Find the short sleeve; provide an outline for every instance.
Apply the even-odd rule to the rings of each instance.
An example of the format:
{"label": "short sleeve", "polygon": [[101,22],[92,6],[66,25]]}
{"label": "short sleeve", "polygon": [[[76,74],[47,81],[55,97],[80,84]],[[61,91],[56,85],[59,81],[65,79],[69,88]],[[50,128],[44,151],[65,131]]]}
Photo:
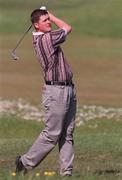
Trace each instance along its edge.
{"label": "short sleeve", "polygon": [[66,40],[66,36],[67,34],[65,29],[57,29],[59,30],[55,30],[51,31],[50,35],[51,35],[52,42],[53,46],[57,46],[62,43]]}

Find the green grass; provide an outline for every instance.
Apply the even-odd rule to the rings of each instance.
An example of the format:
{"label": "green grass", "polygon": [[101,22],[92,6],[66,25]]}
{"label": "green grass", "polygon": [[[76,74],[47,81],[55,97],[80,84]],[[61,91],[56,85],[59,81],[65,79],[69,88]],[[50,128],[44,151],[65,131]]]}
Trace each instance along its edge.
{"label": "green grass", "polygon": [[[119,0],[96,0],[77,0],[75,1],[71,0],[53,1],[46,0],[41,2],[41,4],[46,4],[49,9],[49,10],[53,11],[58,15],[66,20],[73,26],[75,34],[105,37],[122,37],[122,32],[121,34],[122,29],[121,20],[121,10],[122,2]],[[0,23],[0,32],[3,33],[11,33],[22,32],[24,31],[24,27],[29,24],[29,17],[32,10],[38,7],[40,7],[40,5],[39,1],[29,1],[31,0],[25,1],[19,1],[21,0],[15,1],[16,0],[8,1],[9,0],[5,1],[2,0],[0,3],[1,16]]]}
{"label": "green grass", "polygon": [[[92,104],[110,106],[122,106],[122,49],[122,33],[121,12],[122,2],[119,0],[65,0],[60,1],[52,0],[42,0],[41,3],[37,0],[34,1],[30,0],[1,0],[0,3],[0,59],[0,96],[6,99],[17,99],[21,97],[33,103],[39,104],[41,91],[40,87],[43,81],[43,78],[34,53],[32,49],[32,44],[31,31],[26,37],[18,49],[17,53],[21,59],[16,62],[12,62],[10,54],[17,41],[18,41],[23,33],[30,24],[30,12],[41,5],[46,5],[51,12],[71,24],[73,29],[72,34],[68,37],[67,41],[63,46],[65,54],[74,72],[74,79],[77,90],[78,104]],[[88,122],[84,125],[76,128],[74,136],[76,152],[74,164],[74,172],[72,180],[122,180],[122,133],[121,129],[122,125],[121,121],[101,119],[103,120],[95,120]],[[40,132],[43,127],[42,123],[30,121],[26,121],[9,116],[0,117],[0,180],[11,180],[15,179],[22,180],[26,179],[30,180],[42,179],[46,180],[51,179],[56,180],[61,179],[58,175],[51,177],[35,177],[35,173],[41,170],[41,174],[46,170],[54,170],[58,173],[58,148],[56,147],[52,153],[42,162],[42,164],[26,177],[12,177],[11,173],[14,169],[14,162],[16,155],[25,153],[32,144]]]}
{"label": "green grass", "polygon": [[[101,119],[103,120],[94,120],[87,122],[84,126],[76,127],[74,135],[75,149],[75,153],[74,170],[73,177],[70,179],[77,180],[81,179],[86,180],[116,180],[114,179],[120,180],[122,177],[122,155],[121,157],[122,149],[122,133],[121,129],[122,123],[121,121],[111,120]],[[10,175],[14,170],[14,162],[16,155],[25,153],[29,148],[37,137],[43,128],[43,124],[39,122],[31,121],[25,121],[12,116],[5,116],[0,118],[0,178],[2,180],[9,180],[14,178]],[[15,179],[40,179],[38,178],[45,179],[52,179],[54,180],[61,179],[58,174],[59,169],[58,162],[58,148],[56,147],[40,165],[35,170],[31,172],[25,177],[21,176],[19,177],[15,177]],[[47,177],[43,176],[43,172],[50,170],[56,171],[57,175],[52,177]],[[41,172],[41,177],[35,177],[36,172]]]}
{"label": "green grass", "polygon": [[77,90],[77,95],[79,104],[91,104],[122,107],[122,79],[121,81],[122,73],[122,33],[121,12],[122,2],[118,0],[66,0],[58,1],[54,0],[50,1],[46,0],[41,1],[41,3],[37,0],[34,1],[30,0],[5,0],[1,0],[0,3],[0,55],[0,96],[7,99],[17,99],[21,97],[30,101],[33,103],[39,104],[40,102],[41,86],[43,82],[43,78],[40,72],[40,67],[35,59],[36,59],[32,44],[31,31],[25,38],[20,46],[17,50],[17,54],[20,58],[20,60],[16,62],[12,62],[10,53],[26,29],[30,24],[30,12],[34,9],[42,4],[47,6],[51,12],[71,24],[73,29],[66,42],[63,46],[64,51],[69,63],[70,64],[74,74],[74,80]]}

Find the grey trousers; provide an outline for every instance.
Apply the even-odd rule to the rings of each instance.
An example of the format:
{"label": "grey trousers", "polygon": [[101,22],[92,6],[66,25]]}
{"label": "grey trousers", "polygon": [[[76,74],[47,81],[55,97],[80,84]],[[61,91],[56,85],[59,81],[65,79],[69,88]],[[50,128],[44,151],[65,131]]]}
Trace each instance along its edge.
{"label": "grey trousers", "polygon": [[42,98],[42,102],[45,108],[45,127],[37,139],[27,153],[22,156],[21,155],[21,160],[26,169],[31,169],[37,166],[48,154],[55,146],[58,142],[59,150],[60,175],[70,174],[72,174],[73,166],[74,153],[73,138],[73,133],[75,125],[76,103],[76,99],[75,88],[72,86],[62,86],[48,85],[44,85],[43,89]]}

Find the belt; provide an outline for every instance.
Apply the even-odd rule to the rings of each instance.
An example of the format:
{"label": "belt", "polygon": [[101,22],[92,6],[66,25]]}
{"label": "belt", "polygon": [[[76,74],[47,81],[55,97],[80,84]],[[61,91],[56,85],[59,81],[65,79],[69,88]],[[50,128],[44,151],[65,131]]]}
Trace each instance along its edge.
{"label": "belt", "polygon": [[73,81],[45,81],[46,85],[53,85],[66,86],[72,86],[70,85],[74,86],[75,85],[71,82]]}

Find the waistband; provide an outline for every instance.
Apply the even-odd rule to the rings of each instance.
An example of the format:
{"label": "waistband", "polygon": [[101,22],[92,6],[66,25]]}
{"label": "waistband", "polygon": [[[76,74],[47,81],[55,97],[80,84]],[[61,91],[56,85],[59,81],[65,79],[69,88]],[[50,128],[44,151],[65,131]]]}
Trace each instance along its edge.
{"label": "waistband", "polygon": [[53,85],[66,86],[74,86],[73,82],[71,81],[45,81],[45,84],[48,85]]}

